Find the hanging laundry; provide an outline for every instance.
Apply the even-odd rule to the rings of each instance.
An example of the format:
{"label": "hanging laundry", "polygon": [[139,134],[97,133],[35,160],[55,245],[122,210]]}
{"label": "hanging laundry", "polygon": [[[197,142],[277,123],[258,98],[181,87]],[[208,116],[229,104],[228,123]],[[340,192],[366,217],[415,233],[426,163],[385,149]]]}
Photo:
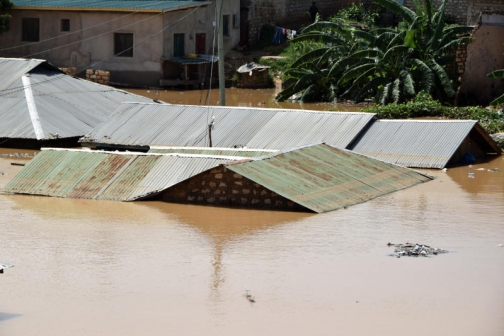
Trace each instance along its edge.
{"label": "hanging laundry", "polygon": [[274,36],[272,42],[274,44],[278,44],[278,45],[283,43],[285,38],[285,37],[283,33],[283,28],[277,26],[275,30]]}

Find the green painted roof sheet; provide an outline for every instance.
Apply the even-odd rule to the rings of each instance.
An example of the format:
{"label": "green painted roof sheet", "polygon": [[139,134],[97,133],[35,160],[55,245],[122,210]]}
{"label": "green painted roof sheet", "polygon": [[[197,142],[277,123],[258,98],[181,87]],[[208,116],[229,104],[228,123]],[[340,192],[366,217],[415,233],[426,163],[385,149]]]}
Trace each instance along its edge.
{"label": "green painted roof sheet", "polygon": [[74,198],[121,201],[129,201],[145,198],[158,193],[195,175],[229,161],[229,158],[207,157],[192,157],[172,155],[163,155],[136,153],[119,153],[96,151],[45,149],[38,154],[4,187],[4,191],[8,193],[28,194],[68,198]]}
{"label": "green painted roof sheet", "polygon": [[431,177],[409,169],[323,144],[319,144],[258,158],[250,158],[226,156],[213,156],[193,154],[148,154],[143,153],[90,151],[61,149],[44,149],[22,169],[4,188],[4,192],[60,197],[123,201],[129,201],[146,198],[166,190],[201,173],[221,165],[314,212],[321,213],[364,202],[383,195],[430,180]]}
{"label": "green painted roof sheet", "polygon": [[410,169],[388,163],[323,144],[319,144],[282,153],[262,159],[256,159],[248,162],[228,165],[227,168],[313,211],[321,213],[364,202],[389,193],[424,182],[429,181],[433,178]]}
{"label": "green painted roof sheet", "polygon": [[156,11],[171,10],[184,7],[200,5],[209,1],[207,0],[131,0],[13,0],[14,8],[20,8],[57,9],[84,9],[107,10],[124,10],[147,11]]}
{"label": "green painted roof sheet", "polygon": [[279,152],[275,150],[247,149],[218,148],[204,147],[150,147],[148,153],[158,153],[163,154],[172,153],[187,154],[210,155],[228,156],[243,157],[260,157],[273,154],[273,153]]}

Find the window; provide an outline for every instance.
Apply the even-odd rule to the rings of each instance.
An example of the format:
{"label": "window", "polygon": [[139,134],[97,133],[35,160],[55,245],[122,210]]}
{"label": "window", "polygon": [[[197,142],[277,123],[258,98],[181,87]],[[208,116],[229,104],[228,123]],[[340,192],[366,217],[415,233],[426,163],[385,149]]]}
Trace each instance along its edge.
{"label": "window", "polygon": [[230,36],[229,24],[230,22],[230,16],[228,15],[223,15],[223,21],[222,19],[223,25],[223,36]]}
{"label": "window", "polygon": [[174,34],[174,40],[173,53],[174,57],[183,57],[185,54],[185,35],[181,33],[179,34]]}
{"label": "window", "polygon": [[133,34],[131,33],[114,33],[114,55],[117,57],[133,57]]}
{"label": "window", "polygon": [[70,30],[70,19],[61,19],[61,31],[64,32],[69,32]]}
{"label": "window", "polygon": [[37,18],[22,18],[22,41],[31,42],[37,42],[40,40],[39,35],[39,19]]}

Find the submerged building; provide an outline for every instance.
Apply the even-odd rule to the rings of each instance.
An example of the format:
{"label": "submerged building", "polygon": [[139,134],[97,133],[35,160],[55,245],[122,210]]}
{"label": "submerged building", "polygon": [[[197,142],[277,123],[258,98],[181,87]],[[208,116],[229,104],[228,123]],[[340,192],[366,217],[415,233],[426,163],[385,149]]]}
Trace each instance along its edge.
{"label": "submerged building", "polygon": [[367,201],[386,194],[433,179],[422,173],[323,144],[319,144],[285,151],[272,153],[259,157],[220,156],[196,154],[167,154],[93,151],[62,149],[45,149],[24,167],[3,189],[8,193],[73,198],[121,201],[148,200],[160,200],[180,203],[298,211],[327,212]]}

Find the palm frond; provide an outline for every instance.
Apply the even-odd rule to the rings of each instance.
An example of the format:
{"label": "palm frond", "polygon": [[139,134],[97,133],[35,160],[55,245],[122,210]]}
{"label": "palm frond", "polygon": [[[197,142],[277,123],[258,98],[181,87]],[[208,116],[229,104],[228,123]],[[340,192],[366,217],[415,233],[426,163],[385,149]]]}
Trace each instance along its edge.
{"label": "palm frond", "polygon": [[379,88],[384,86],[387,81],[388,80],[382,77],[376,77],[364,85],[356,95],[353,99],[357,102],[361,102],[364,99],[368,97],[372,96],[379,91]]}
{"label": "palm frond", "polygon": [[487,75],[488,78],[504,78],[504,69],[499,69],[501,70],[496,70],[488,74]]}
{"label": "palm frond", "polygon": [[416,67],[420,77],[420,83],[419,88],[423,91],[428,93],[432,92],[432,90],[435,84],[434,79],[434,74],[428,65],[418,59],[413,59],[412,58],[411,63]]}
{"label": "palm frond", "polygon": [[452,97],[456,94],[452,86],[452,84],[444,68],[440,65],[433,59],[428,59],[427,64],[432,70],[440,81],[442,87],[444,91],[448,97]]}
{"label": "palm frond", "polygon": [[401,97],[401,92],[400,88],[402,83],[401,82],[400,78],[396,78],[393,83],[392,88],[392,94],[393,102],[397,104],[400,101]]}
{"label": "palm frond", "polygon": [[303,55],[296,60],[290,67],[295,68],[304,63],[314,61],[314,60],[319,58],[325,54],[329,48],[325,47],[327,48],[321,48],[313,50]]}

